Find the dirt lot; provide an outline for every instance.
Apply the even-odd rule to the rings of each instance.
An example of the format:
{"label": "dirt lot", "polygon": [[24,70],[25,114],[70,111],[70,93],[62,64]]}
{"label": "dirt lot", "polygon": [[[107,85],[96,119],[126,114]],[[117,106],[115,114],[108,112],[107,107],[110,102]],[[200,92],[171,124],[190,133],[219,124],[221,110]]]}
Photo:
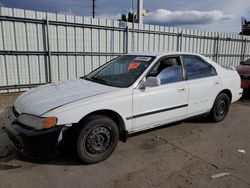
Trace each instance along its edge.
{"label": "dirt lot", "polygon": [[[23,158],[16,154],[10,147],[10,143],[4,130],[2,120],[0,120],[0,187],[10,188],[13,187],[34,187],[38,188],[43,187],[144,187],[235,187],[250,187],[250,100],[246,99],[232,105],[229,115],[223,122],[214,124],[208,123],[203,119],[199,119],[181,122],[175,125],[167,126],[138,135],[133,136],[125,143],[120,142],[114,154],[107,160],[98,164],[92,165],[81,165],[71,154],[66,151],[62,151],[57,157],[49,161],[42,163],[31,161]],[[0,95],[0,113],[7,106],[12,104],[18,94],[4,95]],[[223,172],[227,172],[232,174],[212,180],[211,175],[217,174]],[[242,148],[247,153],[241,153],[237,151]]]}

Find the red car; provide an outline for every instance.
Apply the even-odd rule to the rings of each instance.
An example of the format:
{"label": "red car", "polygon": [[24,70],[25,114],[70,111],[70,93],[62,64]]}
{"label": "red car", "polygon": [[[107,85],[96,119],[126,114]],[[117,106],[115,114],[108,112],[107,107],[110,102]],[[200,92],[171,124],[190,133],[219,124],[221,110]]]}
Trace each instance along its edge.
{"label": "red car", "polygon": [[239,74],[241,78],[241,88],[246,89],[250,89],[250,59],[246,60],[245,62],[241,62],[240,64],[236,69]]}

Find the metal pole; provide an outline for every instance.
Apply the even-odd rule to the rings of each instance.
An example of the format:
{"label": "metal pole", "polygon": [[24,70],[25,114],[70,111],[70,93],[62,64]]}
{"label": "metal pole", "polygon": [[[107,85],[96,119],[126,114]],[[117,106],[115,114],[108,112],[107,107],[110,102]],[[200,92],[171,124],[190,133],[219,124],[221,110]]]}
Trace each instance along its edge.
{"label": "metal pole", "polygon": [[134,52],[134,0],[132,0],[132,30],[133,28],[132,35],[132,52]]}
{"label": "metal pole", "polygon": [[49,40],[49,21],[47,16],[46,18],[46,38],[47,42],[46,40],[47,47],[46,45],[47,49],[47,55],[48,59],[47,66],[47,73],[46,82],[50,83],[51,81],[51,54]]}
{"label": "metal pole", "polygon": [[143,17],[142,13],[143,9],[143,0],[137,0],[137,21],[139,24],[143,24]]}
{"label": "metal pole", "polygon": [[95,0],[92,0],[92,18],[95,18],[95,6],[96,8]]}

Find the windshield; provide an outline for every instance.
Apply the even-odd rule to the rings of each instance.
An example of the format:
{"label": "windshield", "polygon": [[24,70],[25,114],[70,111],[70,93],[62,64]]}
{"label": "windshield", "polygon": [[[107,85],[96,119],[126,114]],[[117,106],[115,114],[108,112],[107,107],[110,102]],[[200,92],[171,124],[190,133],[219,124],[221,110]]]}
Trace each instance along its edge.
{"label": "windshield", "polygon": [[146,56],[128,55],[124,55],[116,58],[95,70],[83,78],[87,80],[88,80],[99,83],[116,87],[128,87],[134,83],[138,78],[147,68],[155,58],[156,57],[150,56]]}

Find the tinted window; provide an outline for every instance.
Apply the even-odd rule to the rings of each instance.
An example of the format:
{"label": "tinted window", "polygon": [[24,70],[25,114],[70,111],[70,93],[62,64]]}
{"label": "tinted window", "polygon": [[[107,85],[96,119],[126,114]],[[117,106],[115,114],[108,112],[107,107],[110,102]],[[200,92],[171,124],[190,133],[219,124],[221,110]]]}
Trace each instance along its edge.
{"label": "tinted window", "polygon": [[245,64],[248,64],[249,66],[250,62],[250,59],[249,59],[247,60],[246,60]]}
{"label": "tinted window", "polygon": [[180,63],[179,58],[175,57],[168,57],[170,58],[165,58],[159,61],[154,68],[150,71],[149,76],[155,76],[159,78],[161,82],[161,84],[174,83],[172,82],[182,81],[183,79],[182,68]]}
{"label": "tinted window", "polygon": [[216,72],[214,68],[209,64],[204,61],[200,58],[196,56],[183,56],[183,62],[185,66],[187,74],[188,79],[195,79],[207,77],[211,76],[216,75]]}

